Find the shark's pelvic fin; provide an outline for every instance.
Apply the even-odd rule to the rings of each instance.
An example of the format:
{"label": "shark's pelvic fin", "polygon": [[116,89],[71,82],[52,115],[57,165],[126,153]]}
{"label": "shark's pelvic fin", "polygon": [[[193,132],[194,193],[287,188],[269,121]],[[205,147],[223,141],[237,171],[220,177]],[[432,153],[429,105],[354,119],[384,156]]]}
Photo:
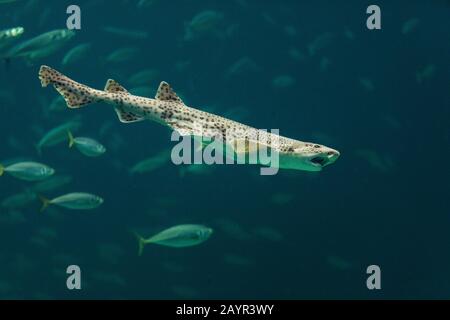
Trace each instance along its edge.
{"label": "shark's pelvic fin", "polygon": [[112,79],[108,79],[105,86],[104,91],[111,92],[115,92],[120,93],[120,92],[129,94],[129,92],[122,86],[119,83]]}
{"label": "shark's pelvic fin", "polygon": [[117,114],[120,121],[120,122],[125,123],[129,123],[141,121],[145,119],[144,117],[140,117],[130,112],[124,111],[123,107],[119,106],[117,106],[114,108]]}
{"label": "shark's pelvic fin", "polygon": [[[136,122],[144,120],[144,118],[136,115],[130,112],[123,110],[125,109],[121,106],[117,106],[114,108],[118,116],[119,120],[123,123],[129,123]],[[120,93],[129,94],[129,92],[122,86],[119,83],[112,79],[108,79],[105,86],[104,91],[106,91],[112,93]]]}
{"label": "shark's pelvic fin", "polygon": [[169,101],[176,102],[181,104],[185,104],[184,103],[178,96],[170,86],[167,82],[163,81],[159,85],[155,98],[156,99],[164,101]]}

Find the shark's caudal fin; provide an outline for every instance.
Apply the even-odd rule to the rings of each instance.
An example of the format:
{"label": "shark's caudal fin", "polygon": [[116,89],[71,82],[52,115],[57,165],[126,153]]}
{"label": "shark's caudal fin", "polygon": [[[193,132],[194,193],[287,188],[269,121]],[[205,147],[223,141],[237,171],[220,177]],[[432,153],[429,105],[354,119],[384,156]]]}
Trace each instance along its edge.
{"label": "shark's caudal fin", "polygon": [[4,168],[3,165],[0,164],[0,176],[2,176],[4,172]]}
{"label": "shark's caudal fin", "polygon": [[92,89],[86,86],[76,82],[57,71],[47,66],[43,65],[39,71],[39,77],[41,81],[41,85],[44,87],[52,83],[55,88],[64,98],[69,108],[78,108],[86,105],[96,101],[96,100],[90,92]]}

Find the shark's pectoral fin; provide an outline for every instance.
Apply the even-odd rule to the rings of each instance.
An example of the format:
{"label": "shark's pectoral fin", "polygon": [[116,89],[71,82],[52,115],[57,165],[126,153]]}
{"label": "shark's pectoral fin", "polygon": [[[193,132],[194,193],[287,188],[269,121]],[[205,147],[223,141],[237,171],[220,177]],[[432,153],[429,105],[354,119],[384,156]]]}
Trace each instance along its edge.
{"label": "shark's pectoral fin", "polygon": [[182,100],[174,91],[167,82],[163,81],[162,81],[159,86],[156,94],[155,99],[165,101],[169,101],[176,102],[182,104],[184,104]]}
{"label": "shark's pectoral fin", "polygon": [[195,125],[194,123],[189,123],[182,121],[176,120],[178,121],[170,121],[170,120],[165,123],[169,126],[169,127],[176,131],[181,136],[202,136],[202,134],[201,130],[196,130]]}
{"label": "shark's pectoral fin", "polygon": [[267,148],[268,146],[258,141],[244,138],[236,138],[227,142],[228,145],[233,149],[236,154],[249,154],[254,153],[263,148]]}
{"label": "shark's pectoral fin", "polygon": [[259,164],[264,165],[270,165],[270,159],[268,155],[272,155],[273,150],[269,144],[259,141],[242,138],[237,138],[227,142],[227,147],[229,151],[234,152],[234,156],[229,155],[227,150],[227,156],[232,158],[237,159],[244,157],[251,163],[254,161]]}
{"label": "shark's pectoral fin", "polygon": [[140,117],[130,112],[124,111],[122,107],[118,106],[114,108],[118,116],[119,120],[123,123],[129,123],[141,121],[145,119],[146,118]]}
{"label": "shark's pectoral fin", "polygon": [[188,129],[178,128],[179,129],[173,128],[173,130],[175,130],[179,135],[183,137],[186,136],[190,136],[192,135],[192,131]]}

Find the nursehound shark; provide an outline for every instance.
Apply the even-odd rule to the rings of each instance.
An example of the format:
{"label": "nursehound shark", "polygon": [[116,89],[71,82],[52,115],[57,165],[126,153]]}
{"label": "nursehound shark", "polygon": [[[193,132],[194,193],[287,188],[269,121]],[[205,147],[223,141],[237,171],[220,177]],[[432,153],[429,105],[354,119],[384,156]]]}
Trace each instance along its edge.
{"label": "nursehound shark", "polygon": [[161,123],[176,131],[182,136],[190,136],[213,139],[221,139],[224,145],[231,146],[235,154],[250,154],[260,148],[265,147],[279,155],[278,167],[284,169],[290,169],[310,171],[320,171],[324,167],[335,162],[340,155],[338,151],[320,144],[305,142],[281,136],[266,130],[257,129],[226,118],[190,107],[184,103],[167,82],[161,81],[154,99],[137,96],[133,95],[118,83],[111,79],[107,80],[104,90],[97,90],[77,82],[50,67],[43,65],[39,71],[39,77],[44,88],[51,83],[64,98],[69,108],[79,108],[95,102],[103,102],[113,105],[120,121],[124,123],[131,123],[147,119]]}

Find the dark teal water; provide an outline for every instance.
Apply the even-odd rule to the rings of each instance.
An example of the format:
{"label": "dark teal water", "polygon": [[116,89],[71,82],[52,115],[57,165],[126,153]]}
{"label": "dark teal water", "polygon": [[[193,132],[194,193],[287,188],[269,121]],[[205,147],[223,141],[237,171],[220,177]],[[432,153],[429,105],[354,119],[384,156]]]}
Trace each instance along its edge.
{"label": "dark teal water", "polygon": [[[382,9],[382,30],[369,31],[366,27],[368,1],[253,1],[156,1],[147,7],[137,8],[138,1],[81,1],[82,27],[71,41],[52,55],[30,63],[15,57],[0,68],[0,162],[12,159],[30,159],[51,165],[59,174],[72,176],[72,182],[45,194],[49,198],[78,190],[102,195],[106,202],[93,211],[73,211],[53,206],[41,214],[38,199],[18,209],[0,208],[0,297],[6,299],[68,299],[87,298],[140,299],[221,298],[294,299],[449,298],[450,286],[449,133],[450,101],[450,3],[443,1],[375,1]],[[134,164],[172,146],[169,129],[148,121],[130,124],[120,124],[111,106],[97,103],[78,110],[49,110],[50,102],[59,95],[53,88],[41,88],[37,73],[41,64],[49,65],[80,82],[101,89],[108,78],[113,78],[127,88],[137,87],[129,82],[130,76],[144,69],[154,69],[159,74],[145,85],[151,98],[161,80],[169,82],[189,106],[209,110],[259,128],[279,128],[282,135],[339,149],[342,157],[321,172],[281,171],[276,176],[260,176],[258,166],[214,166],[199,173],[185,172],[170,162],[153,171],[131,176],[128,171]],[[22,26],[27,30],[17,43],[50,30],[65,28],[69,1],[24,1],[0,5],[0,29]],[[137,257],[137,242],[131,230],[149,236],[171,226],[186,223],[206,224],[215,230],[211,238],[200,246],[178,249],[148,244],[142,257]],[[40,157],[34,147],[46,131],[79,116],[83,125],[76,134],[97,139],[108,149],[100,158],[87,158],[64,143],[44,149]],[[194,16],[207,9],[223,17],[192,41],[184,39],[186,27]],[[33,186],[6,174],[0,178],[0,196],[2,200]],[[72,65],[64,67],[60,62],[69,49],[85,41],[93,45],[90,52]],[[66,266],[74,264],[81,266],[82,290],[66,289]],[[110,52],[125,46],[140,49],[133,59],[119,63],[105,61]],[[381,268],[381,290],[366,289],[366,268],[373,263]],[[133,39],[104,32],[104,25],[148,32],[146,39]],[[329,40],[311,56],[308,46],[321,35]],[[402,26],[413,17],[420,22],[408,33],[402,34]],[[285,86],[277,86],[274,79],[285,74],[292,80]],[[233,65],[241,59],[248,62],[234,73]],[[417,80],[417,74],[428,68],[428,74]]]}

